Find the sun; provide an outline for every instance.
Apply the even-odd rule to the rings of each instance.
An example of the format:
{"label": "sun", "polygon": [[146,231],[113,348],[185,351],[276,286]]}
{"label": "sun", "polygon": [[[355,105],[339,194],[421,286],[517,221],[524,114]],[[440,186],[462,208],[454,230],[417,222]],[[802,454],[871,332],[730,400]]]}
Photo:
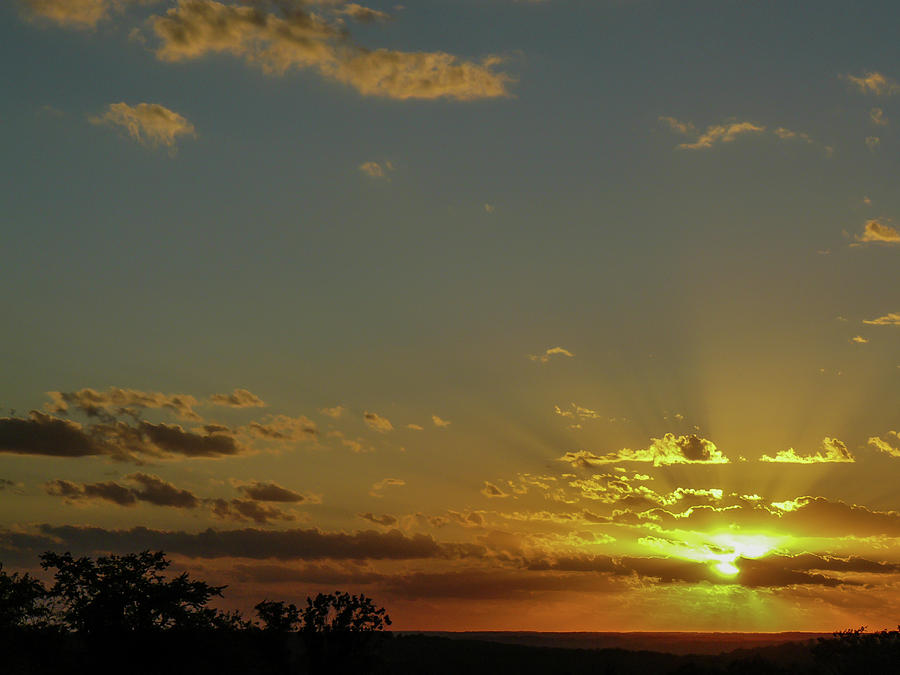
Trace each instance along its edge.
{"label": "sun", "polygon": [[663,540],[656,538],[643,538],[641,542],[659,551],[671,556],[693,561],[709,563],[714,572],[724,577],[736,577],[740,571],[737,562],[739,558],[752,559],[761,558],[771,553],[783,544],[785,537],[767,534],[745,534],[728,531],[718,533],[684,532],[682,541]]}

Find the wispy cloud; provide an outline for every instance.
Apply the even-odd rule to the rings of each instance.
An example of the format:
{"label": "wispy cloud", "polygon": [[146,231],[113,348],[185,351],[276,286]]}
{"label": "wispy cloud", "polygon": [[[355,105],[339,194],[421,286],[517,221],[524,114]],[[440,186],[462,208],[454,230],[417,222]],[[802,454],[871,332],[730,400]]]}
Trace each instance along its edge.
{"label": "wispy cloud", "polygon": [[692,123],[679,121],[675,118],[663,116],[658,119],[677,133],[688,136],[693,136],[695,140],[677,145],[678,149],[688,149],[693,150],[710,148],[717,144],[732,142],[742,135],[760,133],[765,131],[765,127],[746,121],[742,122],[736,121],[715,125],[708,126],[703,132],[699,132]]}
{"label": "wispy cloud", "polygon": [[882,243],[891,244],[900,242],[900,231],[893,227],[878,220],[871,219],[864,224],[863,232],[855,237],[856,241],[867,243]]}
{"label": "wispy cloud", "polygon": [[266,403],[256,395],[245,389],[235,389],[231,394],[214,394],[210,396],[210,401],[214,404],[218,405],[238,408],[265,407]]}
{"label": "wispy cloud", "polygon": [[900,326],[900,312],[892,312],[883,316],[869,320],[863,320],[864,324],[884,326]]}
{"label": "wispy cloud", "polygon": [[380,498],[383,497],[383,490],[390,487],[401,487],[407,484],[405,480],[396,478],[385,478],[373,484],[370,489],[369,494],[371,496]]}
{"label": "wispy cloud", "polygon": [[879,72],[875,71],[869,71],[860,76],[846,75],[841,76],[849,82],[861,92],[867,94],[873,94],[877,96],[892,95],[900,92],[900,84]]}
{"label": "wispy cloud", "polygon": [[535,355],[528,355],[529,359],[536,362],[545,363],[549,362],[551,358],[555,356],[574,357],[573,353],[566,349],[561,347],[554,347],[546,349],[544,353]]}
{"label": "wispy cloud", "polygon": [[763,455],[759,460],[764,462],[806,464],[827,463],[848,463],[855,462],[855,458],[843,442],[835,438],[825,437],[823,441],[823,452],[806,455],[800,455],[792,448],[777,452],[775,456]]}
{"label": "wispy cloud", "polygon": [[885,437],[891,440],[885,440],[878,437],[872,437],[867,440],[869,444],[878,450],[893,457],[900,458],[900,432],[896,431],[888,431]]}
{"label": "wispy cloud", "polygon": [[166,146],[173,154],[177,148],[177,138],[183,136],[192,137],[196,136],[195,128],[185,117],[159,104],[151,103],[140,103],[134,106],[121,102],[110,104],[102,115],[90,117],[89,121],[94,124],[124,128],[132,138],[145,147],[152,148]]}
{"label": "wispy cloud", "polygon": [[432,421],[435,426],[441,428],[446,428],[450,426],[451,422],[440,417],[436,415],[432,415]]}
{"label": "wispy cloud", "polygon": [[[329,20],[327,5],[313,13],[302,3],[283,3],[285,11],[277,12],[280,3],[270,3],[274,11],[267,11],[265,2],[250,6],[225,4],[209,0],[181,0],[163,15],[151,18],[152,28],[161,42],[156,54],[159,59],[172,62],[194,59],[213,53],[227,53],[239,57],[271,74],[283,74],[293,68],[315,70],[325,78],[351,86],[361,94],[397,99],[441,99],[471,100],[509,96],[508,87],[512,80],[507,74],[494,70],[502,61],[498,56],[489,56],[478,61],[469,61],[444,52],[407,52],[384,49],[366,49],[354,44],[339,21]],[[382,13],[357,6],[352,8],[336,6],[337,13],[355,18],[382,19]]]}
{"label": "wispy cloud", "polygon": [[20,0],[29,17],[42,21],[50,22],[62,27],[78,29],[88,29],[93,28],[102,20],[109,16],[111,9],[125,4],[128,0]]}
{"label": "wispy cloud", "polygon": [[359,165],[359,170],[370,177],[375,178],[390,180],[389,173],[395,169],[393,165],[389,160],[382,163],[374,161],[366,161]]}

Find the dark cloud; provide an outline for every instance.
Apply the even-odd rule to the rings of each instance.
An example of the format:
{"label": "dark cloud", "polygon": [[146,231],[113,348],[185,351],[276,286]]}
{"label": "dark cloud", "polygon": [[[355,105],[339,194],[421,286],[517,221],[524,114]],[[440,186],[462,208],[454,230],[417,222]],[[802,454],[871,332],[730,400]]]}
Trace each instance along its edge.
{"label": "dark cloud", "polygon": [[37,411],[31,411],[29,418],[8,417],[0,418],[0,452],[30,455],[38,455],[62,457],[82,457],[109,453],[107,447],[84,430],[80,424]]}
{"label": "dark cloud", "polygon": [[331,565],[313,564],[296,567],[268,564],[237,564],[230,567],[231,574],[237,581],[267,584],[319,584],[335,586],[347,584],[357,585],[374,583],[383,579],[384,575],[373,572],[364,568],[346,567],[339,567]]}
{"label": "dark cloud", "polygon": [[135,498],[156,505],[190,509],[198,506],[200,501],[194,494],[187,490],[178,488],[154,475],[136,473],[128,476],[128,479],[137,483],[142,487],[133,491]]}
{"label": "dark cloud", "polygon": [[223,433],[205,434],[199,434],[187,431],[178,425],[154,424],[145,421],[140,423],[139,429],[151,443],[164,453],[182,455],[188,457],[216,457],[236,455],[240,453],[241,449],[234,437]]}
{"label": "dark cloud", "polygon": [[[407,536],[395,529],[385,533],[369,530],[352,533],[326,532],[316,529],[294,529],[271,531],[251,528],[234,530],[220,530],[208,529],[202,532],[168,531],[137,527],[126,530],[109,530],[97,527],[47,525],[40,526],[39,533],[44,542],[39,550],[53,549],[87,553],[98,552],[132,552],[138,550],[160,550],[193,558],[241,557],[259,559],[301,560],[340,559],[371,559],[398,560],[436,558],[476,557],[483,553],[483,547],[466,544],[441,544],[428,535]],[[0,531],[0,542],[12,533]]]}
{"label": "dark cloud", "polygon": [[58,479],[45,483],[45,490],[48,494],[65,498],[70,501],[89,500],[104,500],[123,506],[135,506],[140,500],[154,505],[193,509],[200,504],[200,500],[188,490],[180,489],[156,476],[142,473],[134,473],[126,479],[139,484],[137,488],[112,482],[78,484],[67,480]]}
{"label": "dark cloud", "polygon": [[47,494],[65,498],[70,501],[89,500],[93,499],[109,501],[122,506],[132,506],[136,504],[137,498],[132,489],[113,482],[108,482],[85,484],[79,484],[66,480],[58,479],[46,483],[44,487]]}
{"label": "dark cloud", "polygon": [[266,524],[272,521],[291,521],[296,520],[296,515],[292,513],[273,506],[249,499],[214,499],[209,501],[210,508],[216,517],[228,520],[241,521],[251,520],[260,524]]}
{"label": "dark cloud", "polygon": [[224,427],[217,426],[204,433],[187,431],[178,425],[158,424],[142,421],[133,424],[99,415],[101,421],[87,425],[38,411],[32,411],[27,418],[13,417],[0,418],[0,452],[61,457],[107,456],[115,460],[141,463],[147,457],[166,459],[173,456],[214,458],[231,456],[247,451],[231,433],[223,431]]}
{"label": "dark cloud", "polygon": [[252,481],[251,483],[238,485],[238,490],[250,499],[258,501],[297,503],[307,500],[305,496],[283,487],[273,482],[266,482]]}

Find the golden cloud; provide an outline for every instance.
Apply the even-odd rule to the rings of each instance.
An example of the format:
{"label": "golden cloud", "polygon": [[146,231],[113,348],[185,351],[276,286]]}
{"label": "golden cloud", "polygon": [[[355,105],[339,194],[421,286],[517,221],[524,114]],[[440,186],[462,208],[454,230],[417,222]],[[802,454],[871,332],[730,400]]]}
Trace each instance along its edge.
{"label": "golden cloud", "polygon": [[194,396],[183,394],[168,394],[113,387],[103,391],[86,388],[72,392],[50,391],[46,393],[52,401],[45,406],[52,413],[66,413],[70,406],[91,417],[99,417],[123,414],[142,409],[165,409],[185,419],[200,420],[200,416],[192,409],[199,403]]}
{"label": "golden cloud", "polygon": [[[741,135],[764,132],[766,128],[750,122],[729,122],[724,124],[708,126],[704,132],[699,133],[694,125],[688,122],[682,122],[672,117],[662,117],[658,119],[677,133],[696,137],[694,141],[680,144],[676,147],[680,149],[708,149],[719,143],[727,143],[732,142]],[[786,133],[796,135],[794,132],[782,129]]]}
{"label": "golden cloud", "polygon": [[855,458],[843,442],[835,438],[825,437],[822,442],[824,451],[809,455],[800,455],[792,448],[778,452],[775,456],[763,455],[759,460],[763,462],[807,464],[822,463],[844,463],[855,462]]}
{"label": "golden cloud", "polygon": [[883,316],[869,320],[863,320],[864,324],[884,326],[888,325],[895,326],[900,326],[900,312],[892,312]]}
{"label": "golden cloud", "polygon": [[388,419],[376,413],[367,411],[364,414],[364,420],[367,426],[381,433],[392,431],[394,427]]}
{"label": "golden cloud", "polygon": [[[150,21],[161,43],[157,51],[158,58],[165,61],[179,61],[198,58],[211,53],[228,53],[239,57],[271,74],[283,74],[291,68],[312,68],[328,79],[347,84],[362,94],[397,99],[440,99],[472,100],[508,96],[509,75],[493,70],[502,60],[492,55],[478,62],[461,60],[456,56],[442,52],[405,52],[383,49],[370,50],[351,44],[339,25],[296,5],[280,16],[253,6],[226,5],[212,0],[179,0],[178,5]],[[355,11],[357,16],[376,16],[372,13]]]}
{"label": "golden cloud", "polygon": [[176,141],[179,136],[196,136],[194,126],[183,116],[159,104],[140,103],[132,107],[123,102],[110,104],[104,114],[88,118],[91,123],[101,125],[118,126],[124,128],[132,138],[145,147],[153,148],[166,145],[173,153],[177,147]]}
{"label": "golden cloud", "polygon": [[393,171],[394,167],[390,161],[387,161],[382,164],[375,161],[366,161],[358,166],[360,171],[372,178],[378,178],[389,179],[388,172]]}
{"label": "golden cloud", "polygon": [[[888,431],[886,435],[888,438],[892,438],[892,442],[878,437],[872,437],[868,439],[868,443],[880,451],[893,457],[900,458],[900,432],[894,431]],[[891,444],[896,442],[896,446]]]}
{"label": "golden cloud", "polygon": [[213,404],[231,407],[241,408],[254,407],[265,407],[266,403],[260,398],[246,389],[235,389],[231,394],[214,394],[210,396],[210,400]]}
{"label": "golden cloud", "polygon": [[570,451],[558,459],[577,467],[588,468],[602,464],[625,462],[651,462],[656,466],[689,463],[702,463],[711,464],[728,463],[728,458],[718,450],[715,444],[694,434],[686,436],[677,436],[668,432],[662,439],[652,439],[649,448],[635,450],[627,448],[601,455],[586,451]]}
{"label": "golden cloud", "polygon": [[900,242],[900,233],[896,228],[873,219],[866,221],[862,235],[856,235],[856,240],[861,242],[884,243],[895,243]]}
{"label": "golden cloud", "polygon": [[842,77],[855,86],[861,92],[875,94],[876,96],[891,95],[900,92],[900,84],[877,71],[865,72],[865,73],[860,77],[848,75]]}
{"label": "golden cloud", "polygon": [[[95,27],[97,23],[108,16],[111,7],[114,3],[109,0],[22,0],[25,9],[32,18],[48,21],[67,28],[86,29]],[[114,4],[121,4],[121,0],[120,1]]]}

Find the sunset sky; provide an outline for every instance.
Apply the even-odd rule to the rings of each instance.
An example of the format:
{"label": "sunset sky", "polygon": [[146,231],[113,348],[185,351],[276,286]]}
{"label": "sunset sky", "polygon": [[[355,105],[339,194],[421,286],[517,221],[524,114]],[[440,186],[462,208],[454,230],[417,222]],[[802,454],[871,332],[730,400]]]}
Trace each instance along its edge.
{"label": "sunset sky", "polygon": [[228,586],[224,606],[247,609],[263,598],[301,602],[309,593],[342,589],[375,597],[400,629],[828,631],[853,626],[894,627],[900,619],[900,106],[900,4],[887,0],[413,0],[404,4],[326,0],[14,0],[0,5],[0,313],[0,560],[7,569],[32,571],[45,549],[89,555],[163,549],[180,569]]}

